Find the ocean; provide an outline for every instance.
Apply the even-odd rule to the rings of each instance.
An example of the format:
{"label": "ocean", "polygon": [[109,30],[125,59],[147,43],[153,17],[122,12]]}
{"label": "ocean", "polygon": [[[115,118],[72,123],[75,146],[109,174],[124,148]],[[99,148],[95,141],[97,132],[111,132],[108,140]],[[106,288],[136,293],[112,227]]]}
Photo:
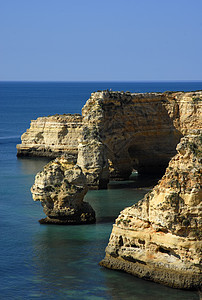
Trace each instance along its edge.
{"label": "ocean", "polygon": [[89,191],[85,198],[92,206],[96,212],[98,223],[89,225],[64,226],[56,225],[40,225],[37,221],[45,216],[40,203],[32,201],[30,188],[34,182],[35,175],[47,163],[47,159],[31,158],[16,158],[16,144],[20,143],[20,136],[30,125],[30,121],[40,116],[68,113],[81,113],[81,109],[92,92],[105,89],[136,92],[190,91],[202,89],[202,82],[0,82],[0,299],[66,299],[97,300],[101,299],[166,300],[186,300],[199,299],[198,293],[173,289],[154,283],[142,280],[128,274],[102,268],[98,264],[104,256],[114,220],[122,209],[135,203],[143,197],[149,188],[138,188],[132,181],[122,182],[115,184],[111,183],[111,188],[107,190]]}

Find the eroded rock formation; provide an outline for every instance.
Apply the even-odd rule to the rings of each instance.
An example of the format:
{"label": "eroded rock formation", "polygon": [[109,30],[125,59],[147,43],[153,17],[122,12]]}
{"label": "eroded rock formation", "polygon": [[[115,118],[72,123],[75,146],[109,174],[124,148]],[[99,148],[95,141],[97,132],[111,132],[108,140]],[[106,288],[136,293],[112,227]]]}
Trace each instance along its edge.
{"label": "eroded rock formation", "polygon": [[166,170],[165,174],[157,186],[143,198],[144,199],[131,207],[127,208],[122,211],[114,224],[109,243],[106,249],[106,255],[101,265],[108,268],[122,270],[148,280],[152,280],[161,283],[177,288],[190,289],[199,289],[202,281],[201,266],[201,254],[202,244],[201,240],[202,226],[202,221],[201,217],[202,211],[201,201],[202,197],[201,183],[202,161],[202,135],[200,131],[195,131],[193,134],[185,136],[177,146],[177,153],[171,160]]}
{"label": "eroded rock formation", "polygon": [[80,138],[83,124],[82,121],[82,116],[78,114],[73,115],[69,114],[65,114],[63,115],[57,115],[45,117],[40,117],[35,120],[32,120],[30,127],[21,137],[22,143],[23,144],[17,145],[17,156],[44,156],[48,157],[55,158],[65,153],[67,158],[70,162],[72,161],[76,162],[78,153],[78,138]]}
{"label": "eroded rock formation", "polygon": [[[80,141],[78,148],[78,156],[77,163],[81,168],[86,178],[88,186],[92,189],[106,189],[109,181],[109,168],[107,156],[106,149],[105,145],[101,142],[99,136],[94,134],[94,129],[89,129],[89,127],[84,129],[85,132],[83,141]],[[86,138],[86,131],[88,132]]]}
{"label": "eroded rock formation", "polygon": [[140,173],[147,173],[166,172],[159,184],[137,204],[123,210],[114,225],[104,260],[100,263],[105,267],[122,270],[140,277],[168,285],[172,287],[188,289],[196,289],[200,287],[201,275],[200,271],[201,255],[201,181],[201,139],[202,91],[185,93],[181,92],[149,93],[144,94],[102,91],[92,94],[82,110],[82,115],[67,115],[39,118],[31,123],[31,127],[22,136],[22,144],[17,146],[18,156],[31,155],[55,157],[65,153],[65,155],[48,164],[41,173],[37,174],[32,190],[33,198],[42,202],[47,218],[40,221],[49,223],[72,224],[91,223],[95,221],[95,213],[89,204],[82,201],[87,189],[87,184],[91,188],[106,188],[110,177],[118,180],[128,178],[132,170],[136,169]]}
{"label": "eroded rock formation", "polygon": [[40,201],[43,207],[44,212],[47,216],[47,218],[40,220],[40,223],[59,224],[78,224],[95,223],[95,213],[92,207],[88,203],[83,201],[83,199],[88,190],[85,177],[80,167],[77,165],[70,164],[68,160],[65,156],[61,157],[56,159],[45,166],[43,171],[37,174],[35,178],[35,182],[31,189],[32,194],[34,201]]}
{"label": "eroded rock formation", "polygon": [[[82,110],[82,116],[76,115],[68,115],[47,117],[43,117],[31,122],[31,127],[22,136],[22,143],[17,146],[18,156],[34,155],[56,157],[66,152],[69,161],[76,163],[78,155],[79,143],[90,144],[102,143],[105,149],[104,151],[108,161],[110,173],[110,177],[116,179],[124,179],[128,178],[134,168],[140,173],[155,173],[164,172],[170,159],[176,154],[176,146],[182,136],[189,134],[190,130],[200,128],[201,124],[200,117],[202,113],[201,108],[202,92],[186,92],[145,93],[145,94],[102,91],[100,92],[92,93]],[[86,151],[80,151],[85,155]],[[81,153],[79,159],[82,160]],[[92,186],[95,186],[95,180]]]}

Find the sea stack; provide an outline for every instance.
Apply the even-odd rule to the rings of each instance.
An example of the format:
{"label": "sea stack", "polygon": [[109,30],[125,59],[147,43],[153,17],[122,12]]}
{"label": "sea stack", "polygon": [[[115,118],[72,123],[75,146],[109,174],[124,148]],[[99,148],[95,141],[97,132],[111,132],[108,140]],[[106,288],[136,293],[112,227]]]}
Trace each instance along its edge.
{"label": "sea stack", "polygon": [[189,135],[183,137],[177,147],[177,153],[171,160],[164,175],[158,185],[140,201],[131,207],[125,209],[121,212],[114,225],[108,245],[106,249],[106,255],[100,265],[113,269],[122,270],[142,278],[164,284],[174,288],[189,289],[200,289],[202,280],[201,267],[201,254],[202,244],[201,240],[202,226],[201,216],[202,212],[201,207],[202,192],[201,187],[202,137],[202,133],[198,130]]}
{"label": "sea stack", "polygon": [[81,169],[78,165],[71,164],[64,156],[59,157],[45,166],[43,171],[37,174],[35,178],[35,182],[31,189],[32,194],[34,201],[40,201],[43,207],[44,212],[47,216],[46,218],[39,221],[42,225],[43,223],[50,224],[86,224],[95,222],[95,212],[89,203],[82,201],[88,189],[86,182],[86,179]]}

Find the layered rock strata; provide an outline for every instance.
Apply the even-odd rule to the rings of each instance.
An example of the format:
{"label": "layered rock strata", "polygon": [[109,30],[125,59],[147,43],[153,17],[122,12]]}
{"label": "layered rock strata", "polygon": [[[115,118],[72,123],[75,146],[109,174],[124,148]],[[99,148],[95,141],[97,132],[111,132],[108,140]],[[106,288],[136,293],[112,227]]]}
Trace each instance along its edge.
{"label": "layered rock strata", "polygon": [[[202,108],[201,104],[202,96],[202,92],[181,92],[147,93],[143,94],[124,92],[103,91],[101,92],[92,93],[82,110],[82,116],[76,115],[67,115],[61,116],[43,117],[31,122],[31,127],[22,136],[22,143],[17,146],[18,156],[29,155],[47,156],[54,157],[66,153],[70,161],[76,162],[78,155],[79,143],[92,144],[92,135],[95,140],[104,145],[105,156],[107,157],[111,179],[126,179],[131,173],[133,169],[138,170],[139,173],[145,173],[164,172],[169,161],[176,153],[175,149],[177,144],[182,136],[189,134],[190,130],[200,128]],[[79,160],[82,160],[81,155]]]}
{"label": "layered rock strata", "polygon": [[17,145],[17,156],[21,157],[24,156],[44,156],[52,158],[55,158],[65,153],[69,161],[76,162],[78,153],[78,138],[80,138],[83,124],[82,121],[82,116],[78,114],[73,115],[69,114],[65,114],[63,115],[57,115],[46,117],[40,117],[35,120],[31,120],[30,128],[21,136],[22,144]]}
{"label": "layered rock strata", "polygon": [[59,224],[80,224],[95,223],[95,213],[92,207],[88,203],[83,201],[83,199],[88,189],[86,183],[86,179],[80,167],[77,165],[70,164],[68,160],[65,156],[62,156],[56,159],[45,166],[43,171],[37,174],[35,178],[35,182],[31,189],[32,194],[34,201],[40,201],[43,207],[44,212],[47,216],[47,218],[40,220],[40,223]]}
{"label": "layered rock strata", "polygon": [[202,207],[201,203],[202,197],[201,183],[202,161],[202,131],[193,131],[195,133],[185,136],[177,146],[177,153],[171,160],[164,175],[158,185],[140,201],[131,207],[125,209],[121,212],[114,225],[106,251],[106,255],[104,259],[100,264],[108,268],[113,269],[122,270],[142,278],[164,284],[175,288],[190,289],[199,289],[202,283],[201,262],[202,258],[201,254],[202,244],[201,239],[202,235]]}

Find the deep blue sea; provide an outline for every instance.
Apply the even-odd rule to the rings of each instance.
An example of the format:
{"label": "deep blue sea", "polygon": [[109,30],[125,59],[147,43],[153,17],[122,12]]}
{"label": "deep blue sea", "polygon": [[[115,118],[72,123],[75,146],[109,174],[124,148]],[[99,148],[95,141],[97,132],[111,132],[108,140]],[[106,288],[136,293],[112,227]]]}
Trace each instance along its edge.
{"label": "deep blue sea", "polygon": [[27,158],[21,159],[16,157],[16,144],[20,143],[20,136],[30,126],[30,120],[42,116],[67,113],[80,113],[82,107],[90,96],[91,92],[104,89],[109,89],[122,91],[141,92],[185,91],[202,90],[202,82],[138,82],[134,83],[118,82],[18,82],[0,82],[0,299],[66,299],[97,300],[101,299],[166,300],[186,300],[199,299],[198,293],[178,290],[173,289],[139,279],[127,274],[102,268],[97,264],[104,257],[105,251],[112,228],[113,221],[122,209],[133,204],[143,197],[148,189],[135,188],[131,182],[120,183],[107,190],[88,192],[85,199],[92,205],[96,212],[97,218],[97,223],[92,225],[74,226],[40,225],[37,221],[44,216],[40,203],[33,202],[30,191],[36,173],[41,170],[46,162],[45,159]]}

